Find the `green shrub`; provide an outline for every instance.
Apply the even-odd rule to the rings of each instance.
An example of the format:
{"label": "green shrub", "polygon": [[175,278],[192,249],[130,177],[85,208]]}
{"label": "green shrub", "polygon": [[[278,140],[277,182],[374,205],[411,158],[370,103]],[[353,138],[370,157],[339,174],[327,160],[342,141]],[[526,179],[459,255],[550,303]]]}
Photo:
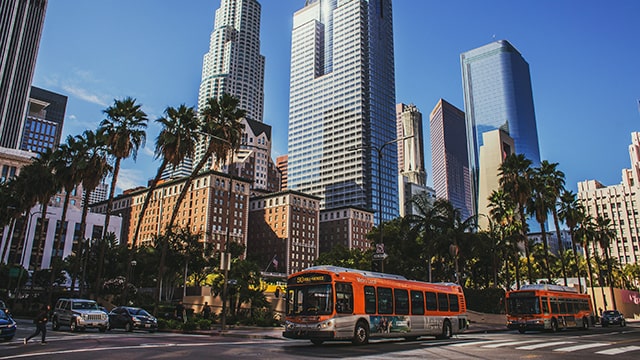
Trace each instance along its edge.
{"label": "green shrub", "polygon": [[183,331],[188,332],[192,331],[198,328],[198,323],[197,323],[194,321],[190,320],[185,323],[182,323],[181,328]]}
{"label": "green shrub", "polygon": [[201,319],[197,321],[198,327],[199,329],[204,330],[210,330],[211,328],[212,323],[211,320],[205,319]]}

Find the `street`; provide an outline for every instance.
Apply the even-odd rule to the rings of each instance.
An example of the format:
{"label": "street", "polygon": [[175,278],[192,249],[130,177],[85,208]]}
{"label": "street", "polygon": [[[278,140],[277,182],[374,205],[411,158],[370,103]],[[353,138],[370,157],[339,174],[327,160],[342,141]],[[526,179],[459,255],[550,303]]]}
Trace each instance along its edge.
{"label": "street", "polygon": [[20,323],[20,329],[16,338],[9,342],[0,343],[0,359],[21,359],[28,358],[81,360],[90,358],[94,360],[120,358],[133,359],[176,359],[181,358],[252,359],[346,358],[359,359],[419,358],[450,359],[585,359],[637,359],[640,354],[640,324],[634,323],[626,327],[592,328],[588,330],[566,330],[555,334],[534,332],[523,334],[512,331],[462,334],[448,340],[421,339],[417,341],[392,340],[374,341],[365,346],[354,346],[346,342],[328,342],[321,346],[315,346],[307,341],[296,341],[278,338],[278,331],[230,332],[223,336],[164,333],[126,332],[118,330],[101,333],[94,331],[72,333],[68,331],[48,331],[47,345],[40,345],[39,338],[35,338],[27,345],[22,345],[22,339],[34,330],[32,324]]}

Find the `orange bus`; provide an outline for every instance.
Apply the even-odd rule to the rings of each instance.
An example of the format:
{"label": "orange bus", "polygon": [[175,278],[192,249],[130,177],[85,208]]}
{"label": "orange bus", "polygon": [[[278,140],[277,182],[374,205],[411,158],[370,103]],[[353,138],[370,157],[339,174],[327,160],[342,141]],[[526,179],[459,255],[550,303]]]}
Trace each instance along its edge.
{"label": "orange bus", "polygon": [[594,318],[591,300],[588,294],[579,294],[575,288],[557,285],[543,284],[523,285],[520,290],[510,291],[506,293],[507,328],[516,329],[521,333],[530,330],[549,330],[554,332],[564,328],[582,328],[587,329],[594,324]]}
{"label": "orange bus", "polygon": [[466,303],[462,289],[459,285],[450,283],[430,283],[408,280],[402,276],[330,266],[315,266],[289,276],[286,291],[286,317],[284,337],[294,339],[307,339],[317,346],[328,340],[349,340],[358,345],[367,343],[370,338],[392,338],[403,337],[409,340],[415,340],[419,337],[431,335],[440,338],[448,338],[453,334],[461,332],[467,328]]}

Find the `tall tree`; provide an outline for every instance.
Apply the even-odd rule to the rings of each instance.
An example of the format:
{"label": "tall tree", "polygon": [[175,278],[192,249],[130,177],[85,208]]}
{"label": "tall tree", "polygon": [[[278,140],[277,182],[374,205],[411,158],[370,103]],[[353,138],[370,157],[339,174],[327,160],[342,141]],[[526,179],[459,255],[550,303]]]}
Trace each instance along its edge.
{"label": "tall tree", "polygon": [[611,240],[615,239],[616,233],[611,223],[610,219],[598,216],[595,220],[596,239],[604,254],[607,267],[607,279],[612,299],[614,310],[617,310],[614,291],[614,287],[612,275],[613,271],[613,267],[610,254],[610,250]]}
{"label": "tall tree", "polygon": [[509,260],[513,255],[514,272],[516,279],[516,288],[520,290],[520,278],[519,265],[520,253],[518,249],[517,244],[519,237],[519,223],[515,221],[516,213],[516,206],[515,202],[508,193],[501,189],[493,191],[489,198],[489,206],[490,210],[489,217],[498,228],[498,233],[500,238],[500,242],[506,251],[505,261],[506,289],[511,289],[508,266]]}
{"label": "tall tree", "polygon": [[553,283],[550,268],[549,251],[547,234],[545,225],[547,221],[549,212],[552,207],[555,207],[555,199],[552,199],[551,192],[547,183],[545,174],[543,174],[540,167],[532,169],[531,186],[532,194],[528,201],[527,212],[535,217],[541,228],[544,257],[544,271],[548,281],[548,283]]}
{"label": "tall tree", "polygon": [[532,192],[531,177],[532,177],[531,160],[527,159],[524,154],[510,154],[504,160],[499,168],[500,184],[504,191],[508,193],[514,201],[517,206],[518,220],[521,224],[520,240],[524,245],[528,273],[529,283],[534,283],[532,268],[530,260],[527,234],[528,230],[525,213],[525,206]]}
{"label": "tall tree", "polygon": [[138,217],[132,241],[129,259],[127,263],[126,280],[128,284],[131,268],[131,263],[133,255],[137,246],[139,233],[142,222],[153,193],[157,186],[166,167],[170,165],[174,167],[178,166],[186,157],[193,157],[197,140],[197,131],[200,127],[199,119],[193,107],[188,107],[182,103],[178,108],[168,107],[165,110],[165,116],[155,121],[163,126],[156,139],[155,153],[155,157],[163,159],[159,167],[156,176],[152,181],[146,195]]}
{"label": "tall tree", "polygon": [[[560,197],[560,201],[559,203],[560,207],[558,214],[559,218],[566,223],[569,231],[576,268],[576,272],[578,279],[579,288],[582,289],[581,284],[581,279],[578,255],[576,243],[577,244],[576,236],[575,232],[585,216],[585,212],[583,207],[577,200],[575,193],[568,191],[564,191]],[[585,252],[589,252],[587,248],[584,248]],[[567,281],[565,276],[565,285],[567,285]]]}
{"label": "tall tree", "polygon": [[[108,232],[109,221],[120,167],[121,160],[131,157],[136,161],[138,149],[145,144],[146,136],[146,131],[148,119],[146,113],[141,109],[141,105],[136,103],[135,99],[128,97],[121,100],[114,100],[114,104],[103,111],[107,118],[101,121],[98,132],[104,135],[110,154],[114,160],[113,172],[106,212],[103,233],[103,238]],[[97,295],[99,290],[102,273],[104,254],[104,242],[102,242],[98,263],[97,277],[94,289]]]}

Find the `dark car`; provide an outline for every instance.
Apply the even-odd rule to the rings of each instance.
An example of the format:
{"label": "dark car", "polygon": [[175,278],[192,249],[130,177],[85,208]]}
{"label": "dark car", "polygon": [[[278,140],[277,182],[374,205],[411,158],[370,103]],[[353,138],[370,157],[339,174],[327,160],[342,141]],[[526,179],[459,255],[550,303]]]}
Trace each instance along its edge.
{"label": "dark car", "polygon": [[155,332],[158,327],[157,319],[142,308],[121,306],[113,309],[109,314],[109,329],[122,328],[126,331],[131,331],[135,329],[144,330]]}
{"label": "dark car", "polygon": [[609,325],[615,325],[626,326],[626,323],[623,314],[621,313],[617,310],[607,310],[603,312],[601,319],[601,323],[603,327],[607,327]]}
{"label": "dark car", "polygon": [[0,300],[0,310],[4,311],[7,315],[11,315],[11,314],[6,304],[3,300]]}
{"label": "dark car", "polygon": [[0,338],[7,341],[11,340],[15,336],[17,327],[14,319],[3,310],[0,310]]}

